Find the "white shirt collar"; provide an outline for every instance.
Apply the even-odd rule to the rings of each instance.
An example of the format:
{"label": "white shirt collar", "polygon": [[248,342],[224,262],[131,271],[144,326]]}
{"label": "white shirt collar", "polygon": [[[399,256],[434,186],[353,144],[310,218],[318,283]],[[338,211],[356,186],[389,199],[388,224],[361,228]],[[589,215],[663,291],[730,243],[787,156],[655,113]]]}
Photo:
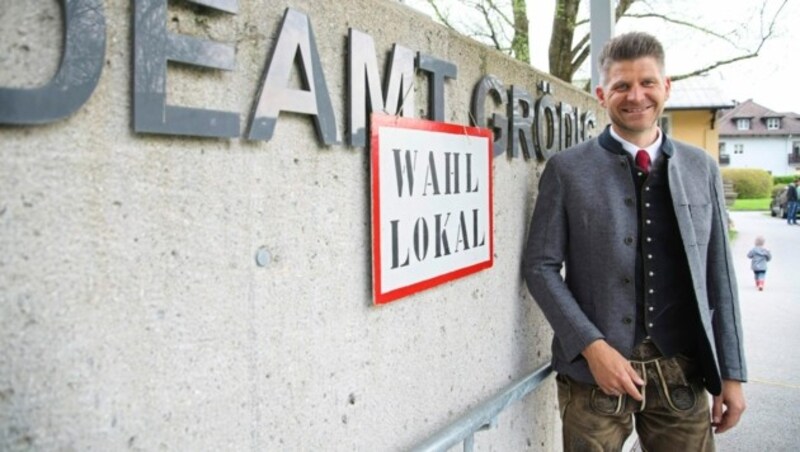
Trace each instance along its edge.
{"label": "white shirt collar", "polygon": [[609,130],[612,137],[622,144],[623,149],[635,157],[638,150],[643,149],[650,155],[651,161],[655,162],[659,152],[663,139],[663,135],[658,127],[658,135],[655,141],[647,147],[641,148],[630,142],[624,139],[618,134],[615,131],[613,127],[609,127]]}

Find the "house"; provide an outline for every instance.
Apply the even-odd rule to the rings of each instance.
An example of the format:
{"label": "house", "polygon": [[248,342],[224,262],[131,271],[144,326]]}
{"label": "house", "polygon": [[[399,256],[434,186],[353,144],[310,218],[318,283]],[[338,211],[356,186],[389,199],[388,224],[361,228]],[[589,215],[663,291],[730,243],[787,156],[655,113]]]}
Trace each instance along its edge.
{"label": "house", "polygon": [[660,119],[660,127],[669,135],[676,139],[704,149],[719,162],[719,136],[715,121],[719,110],[733,108],[736,104],[724,96],[718,86],[708,77],[699,76],[672,82],[670,98],[666,101],[664,113]]}
{"label": "house", "polygon": [[756,103],[751,99],[737,105],[732,109],[722,112],[717,121],[720,136],[719,151],[721,165],[733,168],[755,168],[764,169],[777,176],[797,174],[800,170],[800,115],[793,113],[778,113]]}

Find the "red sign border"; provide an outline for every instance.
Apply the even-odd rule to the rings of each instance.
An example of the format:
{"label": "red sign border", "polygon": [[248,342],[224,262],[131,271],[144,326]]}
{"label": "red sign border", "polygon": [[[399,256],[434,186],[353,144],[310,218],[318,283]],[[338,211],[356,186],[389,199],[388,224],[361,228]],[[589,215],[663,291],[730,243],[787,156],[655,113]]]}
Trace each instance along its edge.
{"label": "red sign border", "polygon": [[[381,305],[464,276],[492,267],[494,262],[493,165],[493,135],[490,129],[412,118],[373,113],[371,117],[370,138],[372,227],[373,267],[373,282],[374,304]],[[390,127],[439,132],[451,134],[476,136],[486,138],[487,142],[489,199],[489,259],[481,262],[383,293],[381,283],[382,270],[381,266],[380,201],[380,187],[379,160],[380,153],[379,132],[381,127]]]}

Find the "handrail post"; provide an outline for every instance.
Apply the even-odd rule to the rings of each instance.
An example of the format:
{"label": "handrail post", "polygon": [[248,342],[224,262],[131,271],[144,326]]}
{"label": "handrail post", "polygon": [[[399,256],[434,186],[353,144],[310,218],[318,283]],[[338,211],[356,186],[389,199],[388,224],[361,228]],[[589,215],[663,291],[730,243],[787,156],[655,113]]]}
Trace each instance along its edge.
{"label": "handrail post", "polygon": [[549,376],[553,373],[552,365],[547,364],[514,382],[489,399],[471,409],[423,442],[412,448],[412,452],[435,452],[446,451],[451,447],[463,441],[464,452],[472,451],[474,444],[474,432],[490,428],[496,425],[498,414],[514,402],[520,400],[536,388]]}
{"label": "handrail post", "polygon": [[474,434],[471,434],[464,439],[463,447],[463,451],[466,452],[473,452],[474,448]]}

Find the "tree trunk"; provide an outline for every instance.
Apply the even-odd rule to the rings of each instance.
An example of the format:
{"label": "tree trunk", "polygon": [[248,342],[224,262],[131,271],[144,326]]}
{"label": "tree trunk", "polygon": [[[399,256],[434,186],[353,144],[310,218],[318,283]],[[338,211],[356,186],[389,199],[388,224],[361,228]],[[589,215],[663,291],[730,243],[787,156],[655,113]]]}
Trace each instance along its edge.
{"label": "tree trunk", "polygon": [[514,23],[514,34],[511,45],[515,58],[526,63],[530,63],[529,46],[529,23],[526,6],[526,0],[512,0],[513,15]]}
{"label": "tree trunk", "polygon": [[550,73],[556,77],[567,82],[571,82],[573,73],[572,64],[572,46],[574,35],[579,4],[580,0],[557,0],[555,10],[550,44],[549,49],[549,57]]}

